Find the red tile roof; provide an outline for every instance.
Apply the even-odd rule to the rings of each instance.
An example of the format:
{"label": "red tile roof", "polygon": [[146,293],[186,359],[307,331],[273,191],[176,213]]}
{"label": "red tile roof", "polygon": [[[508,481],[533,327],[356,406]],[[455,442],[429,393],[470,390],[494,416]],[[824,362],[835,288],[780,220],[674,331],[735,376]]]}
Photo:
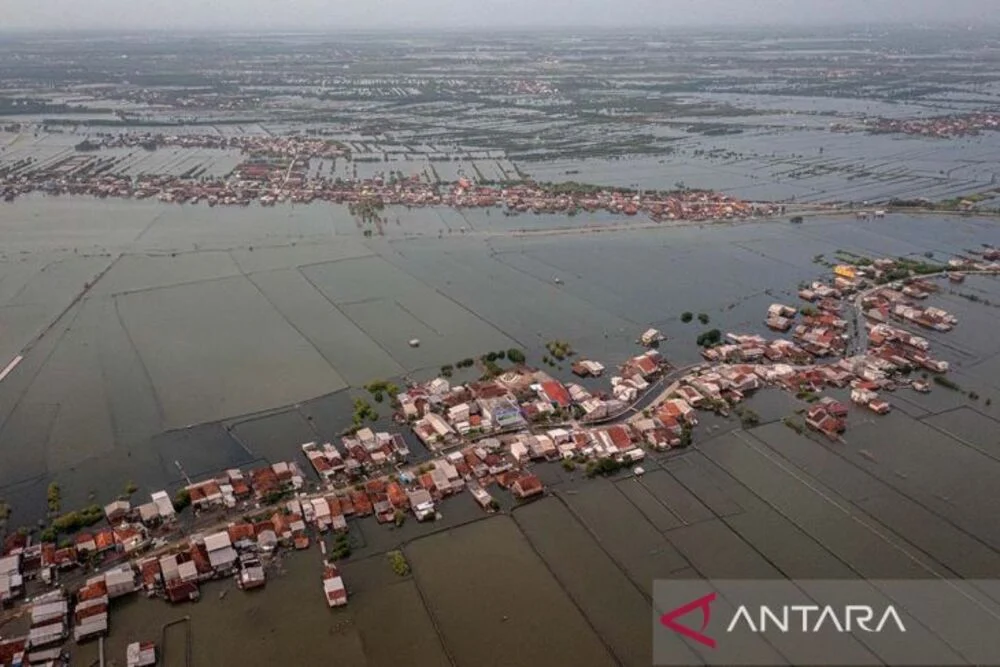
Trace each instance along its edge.
{"label": "red tile roof", "polygon": [[542,383],[542,390],[548,398],[550,402],[554,403],[564,408],[569,407],[572,402],[569,392],[562,384],[554,380],[550,380]]}
{"label": "red tile roof", "polygon": [[607,429],[608,434],[616,448],[621,450],[630,449],[632,446],[632,440],[626,428],[622,426],[613,426]]}
{"label": "red tile roof", "polygon": [[523,474],[513,483],[512,488],[513,492],[520,498],[525,498],[542,493],[544,488],[541,481],[537,476],[530,474]]}
{"label": "red tile roof", "polygon": [[227,529],[231,542],[237,542],[241,540],[254,540],[256,533],[253,525],[248,523],[235,523],[227,527]]}

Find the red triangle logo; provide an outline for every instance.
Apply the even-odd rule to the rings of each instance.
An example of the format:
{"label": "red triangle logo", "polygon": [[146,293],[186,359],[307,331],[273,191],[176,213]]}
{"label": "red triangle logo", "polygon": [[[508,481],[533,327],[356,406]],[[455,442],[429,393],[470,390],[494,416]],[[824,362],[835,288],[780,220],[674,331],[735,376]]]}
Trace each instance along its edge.
{"label": "red triangle logo", "polygon": [[[710,648],[716,648],[716,641],[704,633],[711,619],[711,604],[716,599],[717,594],[713,592],[674,609],[664,614],[660,618],[661,624],[679,634]],[[700,630],[695,630],[685,625],[678,623],[677,619],[699,609],[702,613],[702,621]]]}

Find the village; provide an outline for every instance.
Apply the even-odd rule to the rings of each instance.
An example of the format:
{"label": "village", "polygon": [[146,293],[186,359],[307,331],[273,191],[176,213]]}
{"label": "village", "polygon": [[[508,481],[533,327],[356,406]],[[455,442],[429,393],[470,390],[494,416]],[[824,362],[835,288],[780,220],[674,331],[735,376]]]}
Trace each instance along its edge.
{"label": "village", "polygon": [[[149,199],[176,203],[245,206],[255,202],[262,206],[289,203],[307,204],[316,201],[350,204],[353,212],[379,223],[385,222],[379,214],[386,206],[476,208],[501,208],[505,214],[604,212],[631,216],[643,213],[656,221],[735,219],[771,216],[784,212],[784,205],[747,202],[713,192],[694,190],[666,192],[603,188],[578,184],[543,185],[523,179],[500,183],[462,177],[451,183],[390,170],[369,178],[358,178],[357,162],[363,160],[337,141],[307,137],[220,137],[216,135],[138,135],[106,135],[80,143],[72,155],[44,165],[14,163],[0,169],[0,195],[7,202],[36,191],[50,195],[86,195],[98,197]],[[197,166],[180,175],[144,174],[135,177],[115,174],[116,157],[100,158],[101,147],[142,147],[148,150],[169,147],[237,150],[247,158],[226,177],[207,176]],[[353,160],[353,176],[348,179],[311,176],[310,159]]]}
{"label": "village", "polygon": [[[993,131],[1000,130],[1000,114],[984,112],[981,113],[959,114],[927,118],[898,119],[888,118],[865,119],[864,128],[871,133],[884,134],[899,134],[937,138],[954,138],[979,135],[984,131]],[[850,126],[842,123],[831,125],[831,131],[848,132],[853,131]]]}
{"label": "village", "polygon": [[[434,523],[455,495],[469,493],[484,513],[502,512],[503,504],[528,502],[549,492],[533,467],[548,462],[590,477],[615,474],[643,475],[647,454],[682,451],[693,443],[700,413],[737,414],[744,429],[759,424],[759,416],[742,404],[755,392],[770,388],[791,393],[805,405],[783,423],[800,434],[812,433],[833,446],[845,436],[850,405],[824,392],[842,390],[856,408],[876,416],[892,411],[887,395],[902,388],[929,393],[933,384],[949,388],[947,362],[931,356],[931,342],[911,329],[946,332],[958,325],[957,318],[939,308],[920,305],[940,289],[939,281],[961,282],[967,274],[999,274],[1000,249],[986,248],[976,256],[952,258],[945,267],[907,260],[857,258],[832,266],[831,274],[800,288],[801,306],[773,303],[761,317],[766,328],[789,337],[769,338],[758,334],[711,331],[699,337],[703,362],[675,369],[657,349],[665,337],[651,328],[636,341],[647,349],[617,367],[606,391],[590,390],[526,365],[518,350],[479,359],[486,371],[480,380],[454,384],[445,376],[399,388],[386,382],[374,382],[368,390],[390,392],[396,425],[409,430],[431,452],[431,459],[415,464],[403,435],[357,425],[334,441],[298,445],[311,472],[295,461],[278,462],[248,470],[233,469],[183,486],[172,498],[164,489],[138,504],[123,496],[88,514],[83,528],[58,541],[24,531],[8,534],[0,560],[0,608],[30,615],[28,634],[0,639],[0,665],[55,664],[65,656],[67,640],[87,641],[110,631],[110,601],[126,595],[144,595],[177,604],[198,600],[205,581],[228,579],[245,592],[266,586],[270,566],[286,550],[320,550],[316,590],[330,608],[347,605],[349,588],[336,564],[350,555],[351,522],[371,515],[388,530],[410,520]],[[581,358],[565,341],[551,341],[548,352],[572,361],[572,372],[579,377],[602,378],[607,369],[599,362]],[[156,643],[146,641],[129,648],[129,665],[154,664]],[[496,362],[505,357],[512,364],[504,369]]]}

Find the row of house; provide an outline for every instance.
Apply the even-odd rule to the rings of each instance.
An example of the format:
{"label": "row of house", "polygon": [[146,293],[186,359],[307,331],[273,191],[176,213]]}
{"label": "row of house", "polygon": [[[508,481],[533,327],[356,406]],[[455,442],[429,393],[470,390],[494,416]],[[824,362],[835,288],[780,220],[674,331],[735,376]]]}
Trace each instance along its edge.
{"label": "row of house", "polygon": [[341,485],[406,462],[410,452],[404,438],[399,433],[375,432],[366,427],[359,430],[351,436],[344,436],[341,440],[341,448],[330,442],[320,444],[313,442],[305,443],[300,447],[319,478],[326,483]]}

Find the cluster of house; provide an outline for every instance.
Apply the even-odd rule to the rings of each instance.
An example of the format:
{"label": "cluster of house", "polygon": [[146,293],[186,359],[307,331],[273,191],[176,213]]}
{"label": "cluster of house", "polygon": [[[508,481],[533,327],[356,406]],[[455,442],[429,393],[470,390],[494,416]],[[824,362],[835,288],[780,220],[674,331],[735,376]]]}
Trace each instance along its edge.
{"label": "cluster of house", "polygon": [[107,633],[109,626],[109,601],[134,592],[137,588],[136,574],[130,564],[124,564],[90,578],[70,597],[61,586],[33,598],[30,608],[30,628],[27,635],[0,642],[0,665],[25,665],[62,664],[63,654],[63,645],[71,635],[78,643]]}
{"label": "cluster of house", "polygon": [[[436,451],[459,444],[467,439],[524,430],[529,423],[564,422],[576,419],[588,423],[594,423],[621,415],[669,366],[658,352],[651,350],[625,361],[618,374],[611,378],[611,395],[595,394],[578,383],[563,384],[543,371],[520,368],[509,371],[492,380],[453,386],[444,378],[436,378],[429,382],[411,386],[397,396],[401,418],[410,423],[416,436],[429,448]],[[604,367],[594,362],[582,361],[577,374],[596,375],[603,373]]]}
{"label": "cluster of house", "polygon": [[943,332],[950,331],[957,323],[957,318],[948,312],[936,307],[920,307],[909,300],[926,298],[927,292],[908,284],[899,291],[888,288],[881,288],[865,295],[862,299],[865,317],[876,322],[886,322],[891,318],[899,321],[912,323],[925,328]]}
{"label": "cluster of house", "polygon": [[1000,114],[981,112],[920,119],[901,119],[881,118],[866,120],[865,125],[869,131],[880,133],[890,133],[947,138],[977,135],[983,131],[993,131],[1000,130]]}
{"label": "cluster of house", "polygon": [[304,443],[301,447],[304,454],[311,464],[320,480],[331,483],[356,480],[386,470],[389,466],[403,464],[409,456],[410,451],[403,437],[399,433],[375,432],[366,427],[358,430],[352,435],[343,437],[339,449],[334,443],[328,442],[320,444],[315,442]]}
{"label": "cluster of house", "polygon": [[[18,599],[25,594],[25,581],[38,580],[48,584],[56,582],[62,573],[96,562],[107,564],[136,557],[155,543],[156,530],[174,523],[176,516],[174,503],[164,490],[152,493],[149,502],[136,505],[125,499],[118,499],[103,507],[108,526],[94,530],[87,529],[77,532],[69,543],[33,542],[28,534],[12,533],[6,538],[0,562],[0,606]],[[253,499],[265,501],[280,493],[298,490],[304,484],[296,463],[280,462],[252,470],[246,479],[238,469],[230,470],[210,479],[190,484],[184,488],[194,509],[200,511],[216,508],[235,508],[239,503]],[[163,577],[164,585],[172,581],[172,577]]]}
{"label": "cluster of house", "polygon": [[36,190],[50,194],[84,194],[102,197],[145,199],[155,197],[164,202],[195,203],[203,201],[209,205],[248,205],[255,200],[266,206],[281,202],[309,203],[315,200],[351,204],[422,206],[448,206],[458,208],[502,208],[509,213],[566,213],[601,211],[632,216],[642,212],[657,220],[741,219],[783,213],[783,205],[741,201],[719,193],[700,191],[634,193],[613,189],[556,190],[532,183],[511,183],[500,186],[475,184],[464,177],[453,183],[432,183],[418,176],[393,175],[359,179],[355,176],[345,179],[316,176],[309,166],[312,158],[348,157],[348,150],[337,142],[325,139],[296,137],[118,135],[99,138],[94,146],[130,143],[137,145],[236,148],[250,156],[226,177],[184,175],[144,174],[138,177],[114,173],[115,158],[101,158],[98,152],[77,153],[36,171],[21,170],[3,175],[0,186],[7,200]]}
{"label": "cluster of house", "polygon": [[810,363],[814,357],[800,345],[787,339],[779,339],[769,340],[755,334],[743,334],[727,333],[722,343],[702,350],[701,354],[707,361],[715,363],[746,363],[750,364],[767,362],[791,364],[799,364]]}
{"label": "cluster of house", "polygon": [[[812,398],[826,387],[851,388],[851,401],[878,414],[887,414],[891,408],[878,392],[894,390],[902,374],[918,368],[941,374],[948,371],[948,363],[929,356],[930,343],[926,339],[887,323],[891,318],[939,331],[949,331],[957,322],[956,318],[940,308],[917,306],[917,302],[937,291],[939,286],[927,279],[909,277],[885,287],[872,287],[858,298],[869,344],[863,354],[844,358],[849,341],[848,323],[840,314],[846,297],[900,269],[900,263],[890,259],[880,259],[863,266],[845,264],[834,267],[832,285],[818,280],[799,292],[799,297],[815,305],[803,311],[799,322],[799,309],[781,304],[771,304],[765,322],[772,331],[791,332],[792,340],[768,340],[758,335],[727,334],[723,343],[704,349],[702,355],[713,366],[695,370],[680,382],[690,384],[691,377],[726,375],[725,369],[736,369],[763,384],[780,387]],[[847,406],[824,396],[810,406],[805,421],[809,427],[835,439],[844,431]],[[713,404],[720,399],[731,406],[737,396],[701,391],[702,397]],[[950,263],[953,269],[978,270],[985,265],[964,259]],[[908,382],[916,391],[930,391],[926,380]],[[839,357],[835,362],[819,364],[818,359],[833,355]],[[701,407],[700,402],[688,401],[692,407]],[[754,382],[747,381],[747,388],[755,388]],[[716,382],[718,390],[727,387]]]}
{"label": "cluster of house", "polygon": [[237,150],[253,158],[277,157],[334,158],[348,156],[350,152],[342,143],[323,138],[298,135],[286,135],[282,136],[241,134],[229,136],[217,134],[189,134],[175,135],[146,132],[101,133],[86,140],[89,149],[112,148],[143,148],[149,150],[164,148],[189,148]]}

